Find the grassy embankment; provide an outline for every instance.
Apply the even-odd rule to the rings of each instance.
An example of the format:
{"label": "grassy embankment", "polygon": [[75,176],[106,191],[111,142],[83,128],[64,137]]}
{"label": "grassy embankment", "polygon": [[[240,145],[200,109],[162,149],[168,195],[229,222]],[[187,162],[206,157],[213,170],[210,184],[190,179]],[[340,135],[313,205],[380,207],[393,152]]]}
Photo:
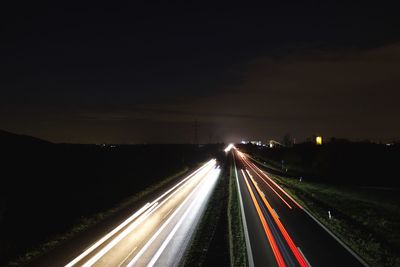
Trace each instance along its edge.
{"label": "grassy embankment", "polygon": [[243,226],[241,218],[241,214],[233,164],[229,164],[229,169],[227,168],[222,172],[219,180],[207,206],[192,240],[191,245],[185,255],[181,266],[208,266],[212,265],[227,266],[248,266]]}
{"label": "grassy embankment", "polygon": [[[400,227],[400,219],[399,194],[398,190],[389,189],[360,187],[340,186],[329,185],[305,181],[300,182],[298,179],[283,177],[285,176],[269,174],[270,176],[286,190],[304,207],[366,261],[370,266],[400,266],[400,234],[398,230]],[[331,211],[332,219],[328,219],[328,211]],[[262,163],[258,161],[258,163],[270,168],[268,164]]]}
{"label": "grassy embankment", "polygon": [[108,218],[118,212],[132,205],[141,199],[150,195],[156,192],[166,185],[172,182],[188,172],[189,168],[186,167],[175,174],[163,179],[141,191],[127,198],[110,209],[97,213],[89,217],[84,217],[75,225],[70,229],[63,233],[50,238],[50,239],[39,246],[30,250],[24,254],[6,264],[5,266],[20,266],[29,262],[33,259],[48,252],[59,245],[84,231]]}
{"label": "grassy embankment", "polygon": [[228,208],[229,238],[230,252],[231,266],[235,267],[238,266],[248,266],[244,232],[240,207],[238,191],[236,180],[235,171],[232,163],[230,168],[229,185],[229,193]]}

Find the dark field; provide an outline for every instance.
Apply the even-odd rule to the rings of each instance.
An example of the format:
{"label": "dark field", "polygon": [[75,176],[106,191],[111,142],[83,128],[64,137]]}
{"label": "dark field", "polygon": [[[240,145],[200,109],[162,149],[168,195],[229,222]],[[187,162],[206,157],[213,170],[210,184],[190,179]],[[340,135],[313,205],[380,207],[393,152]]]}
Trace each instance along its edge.
{"label": "dark field", "polygon": [[198,146],[194,145],[119,145],[114,146],[54,144],[29,137],[13,135],[5,132],[0,132],[1,183],[0,188],[0,265],[35,248],[44,242],[48,242],[53,237],[67,231],[83,221],[88,220],[97,213],[102,212],[111,208],[125,199],[143,190],[167,177],[192,167],[216,155],[221,146],[217,145]]}

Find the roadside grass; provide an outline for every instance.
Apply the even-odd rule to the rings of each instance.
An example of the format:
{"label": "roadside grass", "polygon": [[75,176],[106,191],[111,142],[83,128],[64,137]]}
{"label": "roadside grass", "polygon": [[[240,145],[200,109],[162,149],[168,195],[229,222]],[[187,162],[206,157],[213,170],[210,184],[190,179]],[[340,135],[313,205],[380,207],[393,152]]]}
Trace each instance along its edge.
{"label": "roadside grass", "polygon": [[[390,192],[391,197],[387,192],[382,193],[382,189],[337,186],[313,183],[304,180],[301,182],[297,179],[284,177],[279,175],[269,174],[269,176],[277,182],[305,208],[310,212],[322,223],[368,263],[372,266],[400,266],[400,227],[400,212],[398,191]],[[331,212],[332,218],[328,219],[328,211]],[[262,165],[269,167],[267,164]]]}
{"label": "roadside grass", "polygon": [[41,245],[26,252],[26,253],[4,265],[5,266],[19,266],[27,264],[35,258],[42,255],[46,253],[70,239],[75,236],[81,233],[116,213],[133,204],[142,198],[152,194],[164,186],[169,183],[188,172],[190,168],[186,167],[180,171],[166,178],[161,180],[157,183],[150,186],[146,189],[135,194],[127,198],[121,202],[116,205],[112,208],[102,212],[99,212],[89,217],[84,217],[80,219],[78,223],[69,230],[64,233],[55,236],[51,238],[45,242]]}
{"label": "roadside grass", "polygon": [[[221,243],[221,238],[216,238],[216,235],[225,235],[224,231],[216,231],[224,215],[224,210],[226,207],[226,197],[227,193],[226,182],[227,180],[225,171],[222,171],[219,179],[208,201],[207,206],[201,218],[197,228],[190,242],[190,246],[185,253],[179,266],[187,267],[192,266],[201,266],[205,265],[205,262],[209,260],[212,250],[220,250],[228,246],[225,244],[214,244],[213,240],[218,239],[217,241]],[[222,238],[222,243],[224,243],[224,238]],[[215,251],[212,253],[217,253],[220,251]],[[213,245],[217,245],[214,248]],[[224,253],[228,255],[228,252]]]}
{"label": "roadside grass", "polygon": [[228,210],[228,217],[229,237],[230,257],[231,267],[248,266],[244,232],[241,213],[235,174],[233,163],[230,167],[229,180],[229,187]]}

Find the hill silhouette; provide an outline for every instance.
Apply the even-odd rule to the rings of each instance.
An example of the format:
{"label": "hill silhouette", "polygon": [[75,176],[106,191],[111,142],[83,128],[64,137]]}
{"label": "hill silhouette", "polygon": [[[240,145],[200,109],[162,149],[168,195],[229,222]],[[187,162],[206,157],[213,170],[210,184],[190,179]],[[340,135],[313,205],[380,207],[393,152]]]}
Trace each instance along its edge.
{"label": "hill silhouette", "polygon": [[135,194],[171,175],[181,171],[186,168],[194,168],[198,164],[216,156],[217,152],[223,149],[218,145],[208,145],[201,147],[194,145],[120,145],[112,146],[65,144],[55,144],[34,137],[15,134],[0,130],[0,157],[2,165],[0,173],[0,266],[9,260],[16,257],[37,246],[52,237],[69,229],[78,223],[81,218],[89,218],[99,212],[109,209],[126,198]]}
{"label": "hill silhouette", "polygon": [[53,143],[38,138],[26,135],[17,134],[6,131],[0,129],[0,145],[4,146],[5,145],[11,145],[9,146],[16,145],[20,146],[27,145],[31,146],[34,145],[48,145]]}

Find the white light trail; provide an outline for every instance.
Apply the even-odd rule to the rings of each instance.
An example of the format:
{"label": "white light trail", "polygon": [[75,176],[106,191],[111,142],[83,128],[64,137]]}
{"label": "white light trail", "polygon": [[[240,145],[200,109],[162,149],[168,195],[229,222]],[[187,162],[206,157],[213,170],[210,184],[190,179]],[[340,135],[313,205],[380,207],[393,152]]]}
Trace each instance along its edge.
{"label": "white light trail", "polygon": [[219,176],[220,170],[218,169],[214,169],[212,173],[210,173],[208,178],[207,183],[201,190],[201,191],[197,193],[196,199],[192,201],[191,205],[187,208],[185,212],[180,219],[176,224],[173,229],[155,254],[154,255],[152,259],[147,266],[148,267],[153,267],[156,262],[159,258],[171,240],[186,218],[190,211],[191,212],[196,212],[192,209],[196,206],[195,205],[205,201],[209,191],[211,191],[216,181]]}
{"label": "white light trail", "polygon": [[139,216],[151,206],[149,202],[140,209],[121,224],[105,236],[99,240],[84,252],[76,258],[64,266],[67,267],[71,267],[77,263],[85,257],[92,252],[107,240],[136,218]]}
{"label": "white light trail", "polygon": [[227,153],[228,152],[233,148],[234,148],[234,145],[232,144],[230,144],[223,150]]}
{"label": "white light trail", "polygon": [[[164,203],[178,192],[192,179],[196,177],[200,177],[212,169],[216,165],[216,160],[212,159],[206,163],[201,167],[192,173],[184,179],[176,184],[152,202],[145,205],[121,224],[86,250],[76,258],[64,266],[67,267],[71,267],[75,265],[81,261],[86,257],[109,239],[120,231],[130,223],[137,218],[142,215],[146,215],[145,218],[146,218],[154,212]],[[126,229],[105,247],[87,262],[82,266],[91,266],[105,254],[114,246],[119,242],[115,242],[115,240],[121,241],[120,240],[127,235],[144,220],[141,218],[138,219],[139,223],[135,222]],[[169,194],[171,194],[158,205],[158,201],[159,201]]]}
{"label": "white light trail", "polygon": [[120,234],[109,243],[87,262],[83,265],[81,266],[86,267],[87,267],[91,266],[107,253],[110,250],[120,241],[125,237],[135,228],[140,224],[154,211],[157,206],[158,202],[155,202],[152,206],[152,207],[147,210],[138,220],[133,223]]}
{"label": "white light trail", "polygon": [[179,206],[171,215],[167,220],[158,230],[148,241],[130,262],[128,263],[127,267],[131,267],[135,265],[136,263],[140,258],[146,251],[157,237],[158,237],[163,230],[171,221],[184,206],[190,199],[190,198],[198,189],[204,182],[204,179],[202,182],[197,185],[196,186],[185,199]]}

